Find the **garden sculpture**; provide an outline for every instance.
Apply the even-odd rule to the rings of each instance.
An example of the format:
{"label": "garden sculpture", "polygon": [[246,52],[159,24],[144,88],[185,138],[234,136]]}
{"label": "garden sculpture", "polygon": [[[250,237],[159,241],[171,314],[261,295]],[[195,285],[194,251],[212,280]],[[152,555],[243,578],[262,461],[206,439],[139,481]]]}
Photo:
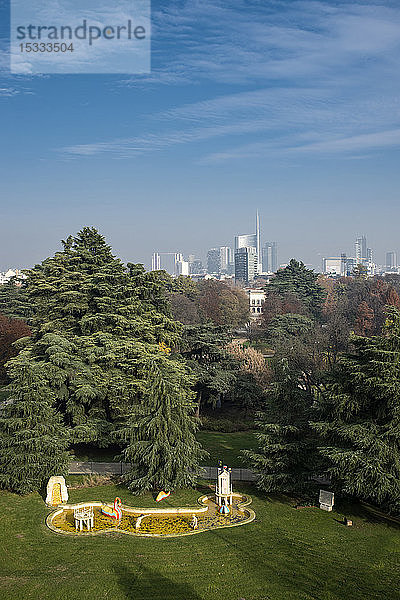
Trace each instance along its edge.
{"label": "garden sculpture", "polygon": [[106,505],[102,506],[101,510],[102,514],[103,514],[109,517],[118,521],[119,522],[120,521],[122,517],[121,500],[119,497],[116,497],[114,502],[114,506],[112,509],[110,506]]}

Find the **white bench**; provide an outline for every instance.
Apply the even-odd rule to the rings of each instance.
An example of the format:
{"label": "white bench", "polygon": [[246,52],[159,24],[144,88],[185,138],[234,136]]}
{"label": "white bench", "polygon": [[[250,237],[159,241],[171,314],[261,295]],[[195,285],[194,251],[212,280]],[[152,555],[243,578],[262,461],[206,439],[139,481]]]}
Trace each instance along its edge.
{"label": "white bench", "polygon": [[89,531],[93,528],[94,524],[94,512],[92,507],[84,507],[82,508],[78,508],[74,510],[75,529],[82,531],[85,525],[88,531]]}

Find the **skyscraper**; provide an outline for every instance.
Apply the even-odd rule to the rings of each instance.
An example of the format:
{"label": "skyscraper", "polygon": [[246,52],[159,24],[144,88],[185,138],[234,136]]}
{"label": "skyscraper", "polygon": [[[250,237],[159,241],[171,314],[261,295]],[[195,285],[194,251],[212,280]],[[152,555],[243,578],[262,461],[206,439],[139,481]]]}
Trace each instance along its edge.
{"label": "skyscraper", "polygon": [[195,275],[199,275],[204,272],[203,265],[202,261],[198,259],[194,259],[190,264],[189,262],[189,273],[192,275],[197,274]]}
{"label": "skyscraper", "polygon": [[152,256],[152,265],[151,270],[153,271],[164,270],[170,274],[175,276],[180,275],[189,275],[189,263],[185,261],[182,253],[178,252],[154,252]]}
{"label": "skyscraper", "polygon": [[222,246],[220,247],[212,248],[208,251],[207,256],[207,272],[210,274],[216,274],[220,275],[233,274],[234,268],[234,258],[232,248],[227,246]]}
{"label": "skyscraper", "polygon": [[386,253],[386,268],[389,269],[395,269],[397,266],[397,253],[393,251]]}
{"label": "skyscraper", "polygon": [[235,280],[246,283],[253,280],[257,273],[257,269],[258,265],[256,247],[241,247],[235,250]]}
{"label": "skyscraper", "polygon": [[256,216],[256,233],[252,234],[244,234],[235,236],[235,263],[236,261],[236,251],[241,248],[254,248],[256,252],[257,261],[256,268],[256,274],[261,273],[262,269],[261,254],[260,227],[260,222],[258,210],[257,209]]}
{"label": "skyscraper", "polygon": [[255,234],[241,234],[243,235],[239,235],[235,236],[235,251],[240,248],[249,247],[253,247],[257,250],[257,235]]}
{"label": "skyscraper", "polygon": [[364,234],[363,236],[356,239],[355,244],[355,254],[356,260],[358,264],[362,264],[368,259],[367,252],[367,244],[366,237]]}
{"label": "skyscraper", "polygon": [[207,253],[207,272],[214,275],[219,274],[221,269],[221,265],[220,248],[211,248]]}
{"label": "skyscraper", "polygon": [[275,273],[277,270],[278,261],[277,254],[277,242],[266,242],[262,250],[262,271],[265,272]]}
{"label": "skyscraper", "polygon": [[220,272],[224,274],[232,274],[232,266],[234,263],[234,259],[232,249],[231,247],[223,246],[220,249]]}
{"label": "skyscraper", "polygon": [[256,240],[257,262],[257,274],[260,274],[262,271],[262,264],[261,249],[260,224],[259,213],[257,209],[256,216]]}

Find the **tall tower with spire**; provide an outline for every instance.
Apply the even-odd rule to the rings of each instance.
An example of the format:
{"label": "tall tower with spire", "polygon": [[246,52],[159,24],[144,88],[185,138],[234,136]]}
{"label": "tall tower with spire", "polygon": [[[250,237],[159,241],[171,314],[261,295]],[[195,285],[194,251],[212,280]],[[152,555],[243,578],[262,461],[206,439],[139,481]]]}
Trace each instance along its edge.
{"label": "tall tower with spire", "polygon": [[257,274],[261,274],[262,272],[262,263],[261,248],[260,227],[260,222],[258,209],[257,208],[256,215],[256,241],[257,263]]}
{"label": "tall tower with spire", "polygon": [[235,279],[238,281],[249,281],[253,280],[255,276],[262,273],[262,263],[259,214],[257,209],[256,214],[256,232],[253,234],[244,234],[235,236]]}

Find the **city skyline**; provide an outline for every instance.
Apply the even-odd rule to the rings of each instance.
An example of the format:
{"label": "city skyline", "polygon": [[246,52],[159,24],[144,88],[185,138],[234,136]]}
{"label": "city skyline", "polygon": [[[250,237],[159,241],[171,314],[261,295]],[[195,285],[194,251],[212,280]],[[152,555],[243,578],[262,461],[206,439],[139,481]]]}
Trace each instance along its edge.
{"label": "city skyline", "polygon": [[[343,252],[349,257],[356,257],[355,245],[359,239],[366,238],[372,247],[374,263],[379,266],[392,266],[387,262],[389,254],[394,256],[391,260],[397,262],[397,257],[399,253],[397,246],[382,246],[382,250],[378,253],[366,234],[353,235],[353,240],[349,239],[341,246],[336,245],[336,251],[332,252],[324,251],[323,247],[315,254],[315,262],[307,262],[299,256],[289,254],[280,240],[271,242],[272,235],[261,237],[261,247],[262,257],[267,243],[277,243],[279,250],[279,258],[277,266],[287,264],[291,258],[300,260],[317,271],[323,271],[323,260],[335,256],[339,257]],[[191,254],[195,260],[200,259],[206,267],[207,263],[207,254],[210,249],[203,245],[199,245],[200,251],[194,252],[193,247],[183,248],[177,244],[174,249],[172,240],[169,246],[170,250],[163,250],[157,249],[153,246],[150,254],[142,260],[138,260],[131,255],[124,256],[118,253],[112,241],[106,236],[106,241],[112,248],[115,254],[124,262],[137,262],[143,264],[147,270],[151,270],[153,266],[151,257],[156,253],[167,255],[180,254],[179,260],[187,260]],[[50,249],[36,261],[30,264],[15,260],[6,260],[4,250],[0,254],[0,272],[4,272],[10,269],[29,269],[61,248],[61,237],[59,243]],[[230,242],[225,245],[214,245],[214,248],[230,248],[234,254],[235,240],[235,235],[233,232]],[[65,233],[63,240],[70,234],[74,235],[77,231]],[[248,217],[249,228],[251,228],[251,219]],[[103,235],[105,231],[99,230]],[[255,236],[255,234],[247,234]]]}

